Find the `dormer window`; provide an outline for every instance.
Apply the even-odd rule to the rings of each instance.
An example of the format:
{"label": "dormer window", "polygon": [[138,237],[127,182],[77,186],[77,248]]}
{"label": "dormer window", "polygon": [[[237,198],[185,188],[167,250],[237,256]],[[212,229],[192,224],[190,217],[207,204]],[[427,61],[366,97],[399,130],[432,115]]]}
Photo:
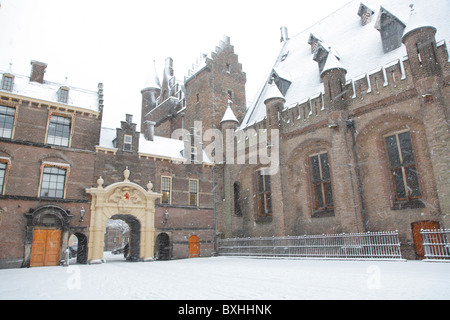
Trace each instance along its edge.
{"label": "dormer window", "polygon": [[361,2],[358,12],[358,14],[361,18],[361,22],[363,26],[367,24],[371,21],[372,16],[375,12],[366,6],[362,3]]}
{"label": "dormer window", "polygon": [[319,42],[323,41],[321,39],[317,37],[312,34],[311,33],[308,42],[311,46],[311,52],[314,54],[318,46]]}
{"label": "dormer window", "polygon": [[325,47],[321,41],[318,41],[316,45],[315,51],[314,53],[313,60],[317,62],[319,67],[319,72],[321,73],[324,67],[329,53],[329,49]]}
{"label": "dormer window", "polygon": [[282,94],[285,96],[292,82],[289,80],[290,76],[285,73],[278,70],[274,69],[272,75],[272,77],[271,82],[275,82],[275,83]]}
{"label": "dormer window", "polygon": [[69,89],[68,87],[60,87],[60,89],[58,91],[58,102],[65,103],[69,102],[68,101]]}
{"label": "dormer window", "polygon": [[396,17],[382,7],[376,21],[375,28],[379,31],[381,36],[384,53],[387,53],[395,49],[399,48],[402,44],[401,39],[406,25]]}
{"label": "dormer window", "polygon": [[2,90],[12,91],[13,84],[14,80],[14,76],[9,74],[3,74],[2,84],[1,89],[2,87]]}

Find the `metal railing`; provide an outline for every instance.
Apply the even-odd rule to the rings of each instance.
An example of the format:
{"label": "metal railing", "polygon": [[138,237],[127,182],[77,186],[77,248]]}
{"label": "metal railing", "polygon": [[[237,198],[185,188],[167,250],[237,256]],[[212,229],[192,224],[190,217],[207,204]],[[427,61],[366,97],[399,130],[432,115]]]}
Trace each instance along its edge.
{"label": "metal railing", "polygon": [[425,260],[443,260],[450,259],[450,229],[442,229],[426,230],[422,229],[421,232],[423,244]]}
{"label": "metal railing", "polygon": [[240,256],[263,257],[308,258],[321,259],[401,259],[400,243],[397,230],[392,232],[380,232],[329,234],[277,237],[241,238],[219,239],[218,244],[218,254],[221,256]]}

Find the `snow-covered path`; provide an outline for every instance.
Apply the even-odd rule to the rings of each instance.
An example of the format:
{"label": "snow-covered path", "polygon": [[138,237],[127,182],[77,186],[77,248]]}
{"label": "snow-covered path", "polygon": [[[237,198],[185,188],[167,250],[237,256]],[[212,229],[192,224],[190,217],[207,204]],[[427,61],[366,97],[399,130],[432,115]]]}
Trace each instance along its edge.
{"label": "snow-covered path", "polygon": [[100,265],[72,265],[68,267],[49,267],[22,269],[0,269],[0,299],[138,299],[237,300],[322,299],[450,299],[450,263],[435,263],[418,261],[396,262],[364,261],[333,261],[299,260],[252,259],[224,257],[202,258],[183,260],[133,263],[122,261],[113,261],[117,256],[104,256],[110,261]]}

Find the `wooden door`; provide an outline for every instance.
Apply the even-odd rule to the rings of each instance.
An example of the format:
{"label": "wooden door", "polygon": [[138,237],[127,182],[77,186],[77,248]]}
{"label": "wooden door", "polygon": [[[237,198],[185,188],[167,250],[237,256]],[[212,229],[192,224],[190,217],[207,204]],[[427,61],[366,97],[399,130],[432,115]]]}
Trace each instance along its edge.
{"label": "wooden door", "polygon": [[43,266],[57,266],[59,262],[60,256],[60,250],[61,230],[51,229],[35,229],[33,234],[32,251],[31,250],[30,266],[34,267]]}
{"label": "wooden door", "polygon": [[421,233],[420,234],[421,229],[439,229],[439,223],[434,221],[421,221],[413,223],[412,224],[412,232],[414,244],[416,252],[417,255],[419,259],[423,259],[424,257],[423,239]]}
{"label": "wooden door", "polygon": [[189,258],[199,257],[199,238],[196,236],[194,235],[189,238]]}

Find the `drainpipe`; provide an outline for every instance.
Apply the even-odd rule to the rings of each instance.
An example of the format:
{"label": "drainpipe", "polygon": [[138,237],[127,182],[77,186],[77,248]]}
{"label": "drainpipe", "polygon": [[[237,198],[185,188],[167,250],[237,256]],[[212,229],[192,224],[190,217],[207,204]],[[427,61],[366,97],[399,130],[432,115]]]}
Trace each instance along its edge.
{"label": "drainpipe", "polygon": [[353,151],[356,165],[356,169],[358,180],[360,199],[361,203],[362,215],[363,223],[365,232],[368,232],[366,216],[364,201],[363,196],[363,188],[360,173],[359,163],[357,153],[355,135],[355,124],[353,119],[349,119],[346,123],[347,127],[351,130],[352,135],[353,147]]}
{"label": "drainpipe", "polygon": [[216,187],[215,182],[215,169],[214,171],[215,166],[215,162],[213,167],[212,165],[213,188],[213,215],[214,233],[214,256],[218,255],[217,254],[217,242],[216,223],[216,208],[215,191]]}

